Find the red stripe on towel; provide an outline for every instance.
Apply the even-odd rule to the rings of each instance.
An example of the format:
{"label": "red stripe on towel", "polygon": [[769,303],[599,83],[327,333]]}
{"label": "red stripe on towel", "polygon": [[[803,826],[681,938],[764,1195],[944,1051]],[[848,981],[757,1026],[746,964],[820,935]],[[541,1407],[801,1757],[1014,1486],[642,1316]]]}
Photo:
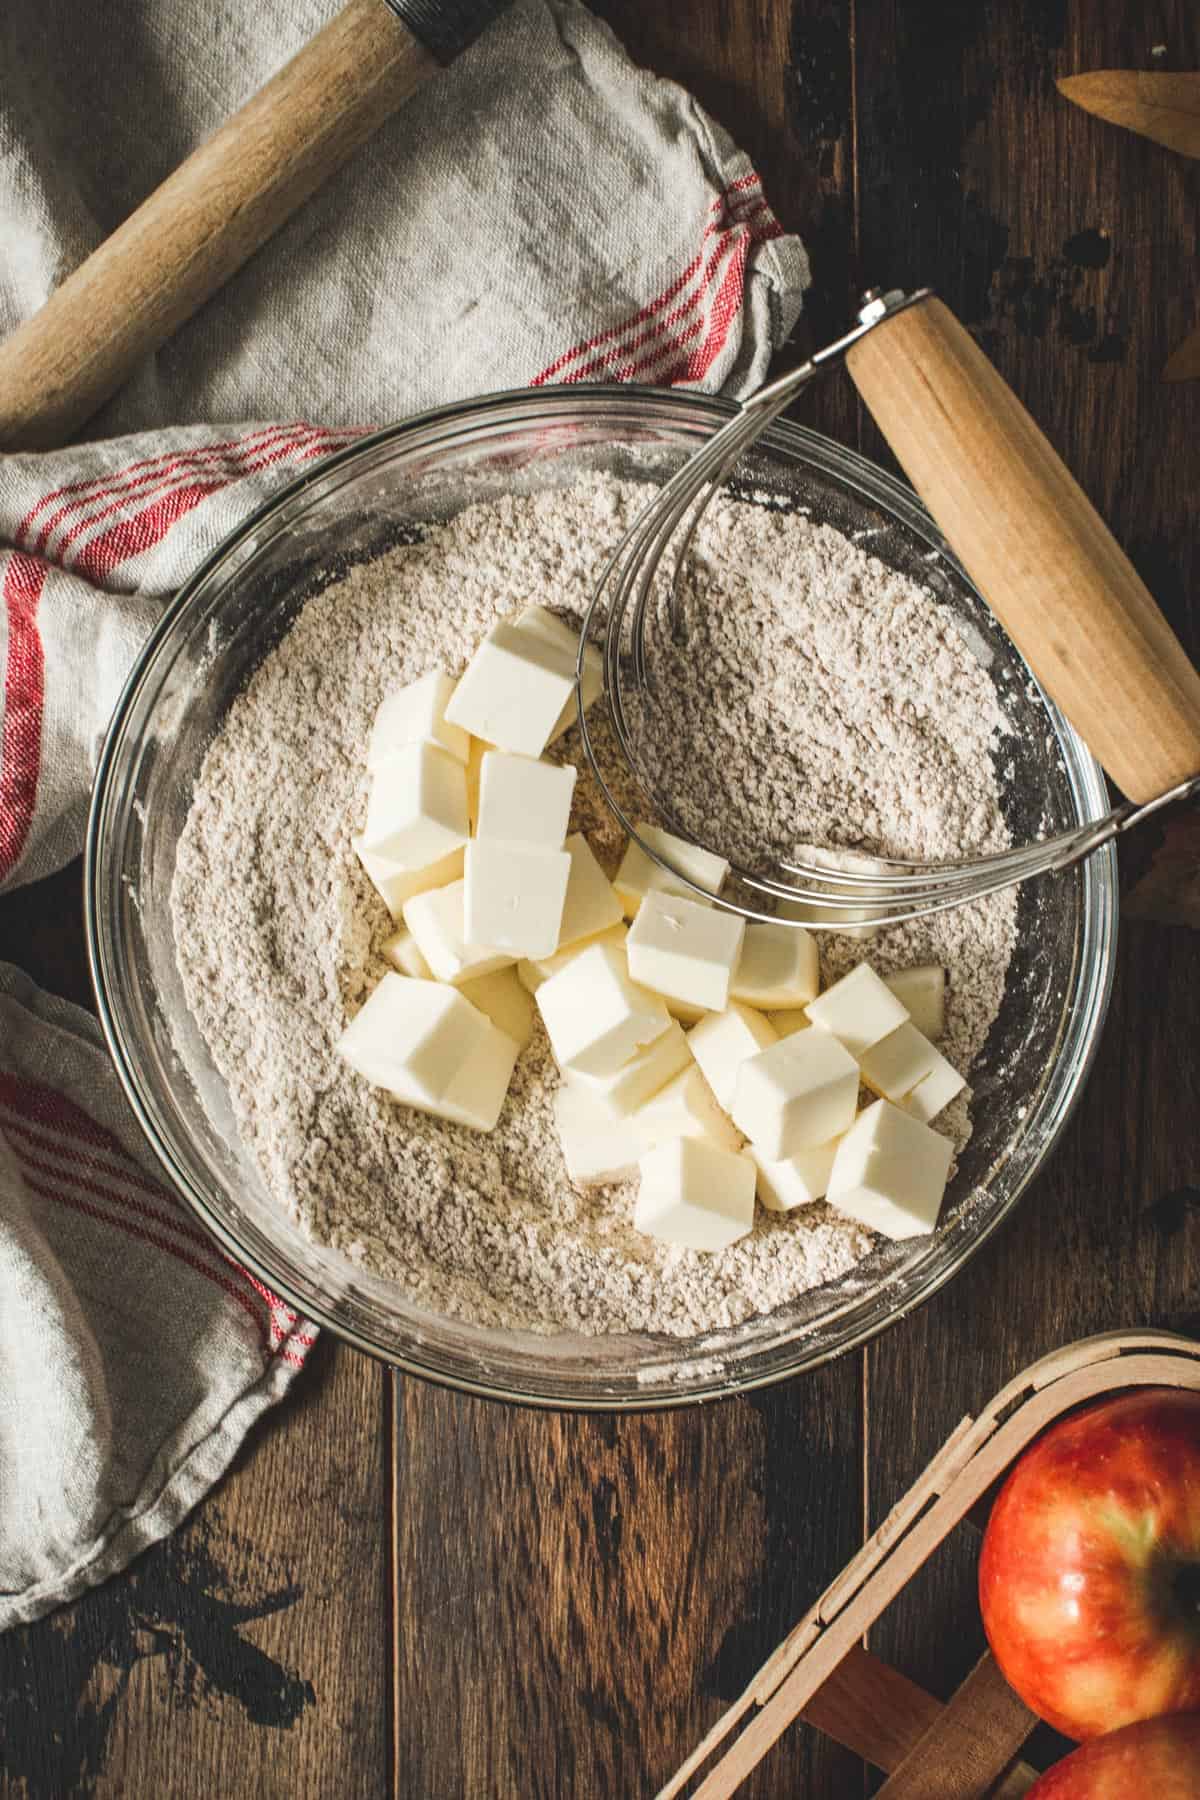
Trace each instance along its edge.
{"label": "red stripe on towel", "polygon": [[1,597],[7,620],[7,652],[3,692],[4,703],[3,730],[0,739],[0,882],[15,866],[24,848],[33,818],[41,764],[41,744],[45,691],[45,668],[43,647],[37,624],[37,612],[47,573],[46,565],[18,550],[8,556]]}
{"label": "red stripe on towel", "polygon": [[124,1217],[108,1212],[71,1192],[61,1192],[27,1175],[23,1178],[29,1189],[43,1198],[65,1205],[98,1222],[117,1227],[132,1238],[166,1252],[225,1292],[246,1312],[261,1339],[264,1352],[271,1354],[269,1325],[250,1297],[241,1289],[157,1233],[146,1230]]}
{"label": "red stripe on towel", "polygon": [[[750,243],[756,244],[782,235],[782,230],[762,194],[759,176],[752,170],[727,186],[710,206],[710,218],[702,234],[699,249],[689,264],[656,298],[621,323],[570,348],[532,378],[530,385],[539,386],[555,380],[564,385],[604,373],[621,381],[635,378],[630,372],[636,365],[629,362],[629,352],[646,339],[645,332],[632,344],[627,341],[631,333],[654,320],[689,287],[704,266],[706,242],[716,233],[741,235],[750,226]],[[661,332],[669,322],[681,320],[706,298],[709,270],[697,291],[656,328]],[[676,349],[696,332],[690,328],[668,347]],[[571,367],[585,357],[590,358],[586,369]],[[722,345],[728,333],[728,319],[721,334]]]}
{"label": "red stripe on towel", "polygon": [[[26,514],[17,529],[17,540],[37,554],[43,554],[54,532],[63,521],[74,513],[120,492],[132,492],[143,486],[152,486],[171,472],[197,466],[233,455],[247,454],[253,449],[297,434],[304,426],[278,426],[219,444],[199,445],[186,450],[165,452],[52,491],[36,503]],[[29,541],[29,535],[39,514],[57,498],[63,501],[40,526],[36,539]]]}
{"label": "red stripe on towel", "polygon": [[[268,1309],[265,1325],[273,1348],[286,1337],[305,1348],[315,1342],[313,1334],[292,1334],[297,1314],[265,1285],[225,1253],[218,1243],[186,1223],[183,1207],[167,1189],[152,1182],[139,1171],[116,1138],[65,1096],[45,1085],[0,1071],[0,1103],[18,1114],[21,1122],[0,1121],[0,1130],[22,1134],[44,1153],[52,1147],[40,1140],[24,1121],[32,1120],[49,1133],[56,1129],[82,1147],[85,1160],[79,1173],[65,1174],[45,1165],[18,1144],[10,1142],[14,1155],[44,1176],[73,1184],[97,1198],[120,1206],[166,1228],[216,1259],[222,1271],[247,1283]],[[160,1202],[161,1211],[88,1179],[94,1173],[141,1187]],[[120,1160],[116,1168],[98,1164],[92,1152],[99,1147]],[[242,1303],[255,1305],[251,1295],[240,1289]],[[179,1250],[182,1259],[194,1268],[196,1259]],[[67,1146],[59,1154],[68,1157],[72,1153]],[[225,1284],[225,1273],[212,1277]],[[122,1165],[128,1161],[132,1165],[127,1172]]]}

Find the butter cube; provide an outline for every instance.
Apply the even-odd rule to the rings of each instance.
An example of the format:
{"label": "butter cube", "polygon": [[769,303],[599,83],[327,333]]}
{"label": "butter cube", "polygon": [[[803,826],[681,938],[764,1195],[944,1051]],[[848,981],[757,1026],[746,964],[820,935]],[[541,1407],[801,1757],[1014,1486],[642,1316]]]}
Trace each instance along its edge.
{"label": "butter cube", "polygon": [[570,857],[565,851],[546,849],[539,846],[477,838],[466,847],[464,922],[467,939],[512,952],[512,958],[550,956],[557,948],[565,894],[570,871]]}
{"label": "butter cube", "polygon": [[930,1233],[936,1225],[953,1155],[953,1143],[884,1099],[865,1109],[838,1146],[827,1191],[828,1202],[873,1231],[895,1240]]}
{"label": "butter cube", "polygon": [[[517,629],[535,631],[549,644],[556,645],[569,662],[570,673],[575,674],[578,657],[579,634],[575,629],[543,606],[533,605],[523,610],[516,622]],[[601,654],[597,647],[589,643],[586,649],[582,682],[584,707],[589,709],[603,690],[603,667]],[[577,695],[573,692],[552,729],[549,742],[553,742],[577,720]]]}
{"label": "butter cube", "polygon": [[518,630],[533,632],[549,644],[556,647],[562,657],[573,664],[577,661],[579,642],[579,632],[572,624],[548,608],[539,604],[532,604],[522,609],[512,622]]}
{"label": "butter cube", "polygon": [[[564,967],[584,950],[595,945],[609,945],[623,953],[628,929],[623,922],[559,950],[551,958],[523,959],[517,965],[518,978],[532,996],[536,994],[541,984]],[[568,883],[568,904],[570,895],[570,884]]]}
{"label": "butter cube", "polygon": [[445,709],[447,720],[500,749],[536,758],[541,755],[574,688],[574,670],[567,667],[561,651],[536,633],[502,621],[493,627],[476,651]]}
{"label": "butter cube", "polygon": [[741,955],[732,980],[730,993],[733,998],[766,1011],[797,1008],[816,998],[819,992],[819,958],[815,941],[803,927],[753,921],[747,923]]}
{"label": "butter cube", "polygon": [[705,1139],[723,1148],[736,1150],[742,1146],[742,1136],[718,1104],[699,1067],[690,1064],[632,1115],[630,1123],[643,1148],[648,1149],[674,1138],[695,1137]]}
{"label": "butter cube", "polygon": [[859,1066],[841,1043],[827,1032],[808,1031],[787,1037],[743,1062],[738,1070],[731,1114],[736,1125],[769,1161],[780,1161],[810,1147],[821,1145],[846,1131],[855,1118],[859,1085]]}
{"label": "butter cube", "polygon": [[[800,921],[815,930],[840,925],[854,928],[840,930],[839,935],[854,939],[871,939],[877,936],[879,927],[872,925],[855,926],[855,921],[868,916],[873,909],[872,894],[884,895],[886,889],[864,890],[864,901],[861,907],[818,907],[802,902],[785,902],[779,908],[783,915]],[[835,849],[804,844],[796,846],[797,854],[832,872],[857,872],[881,875],[887,873],[887,865],[876,858],[855,850]]]}
{"label": "butter cube", "polygon": [[884,977],[885,983],[907,1009],[913,1025],[928,1038],[935,1040],[944,1034],[945,969],[937,965],[924,965],[899,971]]}
{"label": "butter cube", "polygon": [[372,771],[399,749],[426,739],[436,741],[462,764],[468,762],[468,734],[445,720],[445,709],[455,685],[442,669],[434,669],[425,676],[387,696],[377,711],[368,744],[367,767]]}
{"label": "butter cube", "polygon": [[803,1008],[768,1011],[766,1015],[779,1037],[791,1036],[794,1032],[811,1027],[811,1021]]}
{"label": "butter cube", "polygon": [[672,1021],[667,1030],[612,1074],[599,1076],[577,1073],[569,1075],[568,1080],[579,1085],[613,1118],[625,1118],[639,1109],[692,1062],[685,1033],[677,1022]]}
{"label": "butter cube", "polygon": [[[621,900],[627,917],[632,919],[648,892],[658,891],[680,894],[698,904],[706,904],[702,897],[676,876],[653,861],[635,840],[630,840],[613,885]],[[728,862],[704,849],[650,824],[640,822],[636,828],[640,837],[709,894],[718,894],[728,871]]]}
{"label": "butter cube", "polygon": [[924,1035],[909,1020],[865,1052],[859,1060],[863,1082],[878,1095],[898,1103],[945,1060]]}
{"label": "butter cube", "polygon": [[670,1018],[660,998],[635,984],[628,976],[623,953],[608,945],[595,945],[582,951],[537,990],[537,1003],[561,1069],[598,1076],[613,1073],[669,1028]]}
{"label": "butter cube", "polygon": [[403,927],[383,943],[381,951],[401,974],[417,979],[432,979],[432,971],[410,932]]}
{"label": "butter cube", "polygon": [[430,1105],[443,1099],[463,1064],[481,1043],[489,1022],[457,992],[439,983],[408,978],[388,972],[334,1045],[338,1054],[364,1078],[409,1104]]}
{"label": "butter cube", "polygon": [[520,1051],[527,1047],[532,1035],[535,1009],[533,999],[519,981],[515,968],[509,967],[460,982],[458,990],[501,1031],[514,1040]]}
{"label": "butter cube", "polygon": [[965,1080],[940,1052],[935,1052],[937,1059],[935,1066],[900,1102],[905,1111],[922,1122],[929,1123],[967,1086]]}
{"label": "butter cube", "polygon": [[835,1037],[856,1057],[860,1057],[875,1044],[909,1019],[905,1007],[868,964],[862,963],[849,972],[806,1008],[810,1020]]}
{"label": "butter cube", "polygon": [[705,1017],[689,1034],[689,1046],[720,1106],[728,1113],[732,1106],[738,1069],[742,1063],[777,1041],[777,1034],[764,1016],[734,1001],[723,1012]]}
{"label": "butter cube", "polygon": [[693,1004],[671,995],[664,995],[663,997],[671,1017],[690,1027],[711,1014],[713,1009]]}
{"label": "butter cube", "polygon": [[652,890],[642,901],[628,935],[626,946],[630,974],[636,981],[667,997],[712,1011],[723,1011],[728,1003],[730,979],[740,955],[745,928],[745,919],[673,894]]}
{"label": "butter cube", "polygon": [[645,1152],[640,1159],[641,1182],[634,1213],[635,1228],[663,1242],[708,1253],[724,1249],[751,1231],[754,1217],[755,1167],[746,1155],[716,1147],[699,1138],[679,1138]]}
{"label": "butter cube", "polygon": [[483,757],[493,748],[481,739],[470,737],[466,774],[468,821],[471,832],[475,832],[478,826],[482,769]]}
{"label": "butter cube", "polygon": [[410,866],[377,855],[366,847],[361,837],[352,839],[352,845],[360,863],[394,919],[400,920],[405,902],[416,895],[448,884],[462,877],[464,862],[464,847],[459,848],[429,864]]}
{"label": "butter cube", "polygon": [[437,979],[454,984],[509,966],[516,960],[512,953],[468,941],[465,934],[463,905],[465,881],[458,880],[445,887],[419,894],[406,902],[403,911],[404,921]]}
{"label": "butter cube", "polygon": [[361,840],[366,850],[390,862],[420,868],[448,855],[465,843],[468,835],[465,767],[440,746],[425,741],[405,746],[382,761],[372,772],[366,820]]}
{"label": "butter cube", "polygon": [[559,943],[560,950],[618,926],[624,916],[621,902],[583,835],[576,832],[566,839],[564,847],[571,858],[571,869],[563,911]]}
{"label": "butter cube", "polygon": [[518,1046],[508,1034],[484,1019],[484,1035],[464,1061],[436,1108],[425,1109],[470,1129],[486,1132],[495,1128],[505,1100],[518,1053]]}
{"label": "butter cube", "polygon": [[569,1083],[560,1087],[554,1095],[553,1108],[563,1154],[570,1180],[583,1187],[599,1186],[632,1179],[642,1147],[628,1121],[617,1121],[585,1088]]}
{"label": "butter cube", "polygon": [[787,1159],[769,1160],[751,1143],[746,1151],[756,1166],[758,1198],[768,1211],[783,1212],[816,1202],[825,1196],[840,1138],[827,1143],[802,1149]]}
{"label": "butter cube", "polygon": [[541,846],[558,851],[563,847],[577,772],[572,766],[560,766],[491,749],[482,757],[477,836]]}

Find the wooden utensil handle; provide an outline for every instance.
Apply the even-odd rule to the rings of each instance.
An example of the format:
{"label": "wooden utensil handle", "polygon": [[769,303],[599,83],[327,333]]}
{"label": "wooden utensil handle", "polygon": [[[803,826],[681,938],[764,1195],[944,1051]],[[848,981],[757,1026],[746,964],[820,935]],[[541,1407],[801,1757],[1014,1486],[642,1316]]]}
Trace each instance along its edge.
{"label": "wooden utensil handle", "polygon": [[45,448],[64,443],[159,345],[234,273],[439,65],[382,0],[350,0],[343,10],[244,106],[201,146],[56,290],[41,310],[0,345],[0,449]]}
{"label": "wooden utensil handle", "polygon": [[1036,425],[972,339],[942,303],[930,298],[886,319],[850,349],[846,361],[857,388],[950,544],[1042,683],[1119,786],[1134,801],[1148,800],[1200,772],[1200,675],[1107,528]]}

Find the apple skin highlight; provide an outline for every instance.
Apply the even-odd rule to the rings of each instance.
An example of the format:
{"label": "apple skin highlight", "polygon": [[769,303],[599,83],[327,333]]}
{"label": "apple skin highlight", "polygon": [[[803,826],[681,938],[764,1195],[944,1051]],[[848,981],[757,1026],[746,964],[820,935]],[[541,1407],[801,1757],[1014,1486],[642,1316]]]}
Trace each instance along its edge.
{"label": "apple skin highlight", "polygon": [[979,1602],[990,1647],[1011,1686],[1040,1717],[1068,1737],[1084,1741],[1161,1714],[1200,1711],[1200,1393],[1158,1388],[1134,1391],[1083,1409],[1055,1425],[1020,1459],[999,1493],[986,1529],[979,1567]]}

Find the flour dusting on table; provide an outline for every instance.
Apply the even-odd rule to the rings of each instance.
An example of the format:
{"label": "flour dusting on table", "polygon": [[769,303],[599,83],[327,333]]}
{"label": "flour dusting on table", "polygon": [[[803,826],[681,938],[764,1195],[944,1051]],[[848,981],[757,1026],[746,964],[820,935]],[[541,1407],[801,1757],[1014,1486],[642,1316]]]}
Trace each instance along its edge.
{"label": "flour dusting on table", "polygon": [[[541,1024],[518,1066],[496,1132],[483,1136],[404,1109],[354,1075],[333,1053],[334,1040],[387,967],[378,949],[394,927],[350,848],[365,811],[368,729],[383,695],[438,665],[456,674],[495,619],[535,601],[580,619],[601,563],[643,502],[644,492],[596,475],[574,485],[478,505],[346,576],[314,597],[235,702],[206,758],[179,847],[172,901],[178,959],[190,1007],[226,1084],[241,1133],[270,1191],[306,1233],[401,1286],[414,1303],[487,1326],[588,1332],[637,1331],[687,1336],[732,1325],[843,1275],[872,1245],[869,1234],[824,1205],[758,1216],[755,1233],[714,1256],[671,1249],[632,1231],[632,1187],[577,1193],[564,1169],[550,1105],[558,1077]],[[1003,722],[990,680],[944,608],[837,532],[797,516],[724,499],[709,512],[697,540],[698,571],[689,587],[687,645],[653,728],[674,800],[702,826],[712,801],[742,816],[748,851],[811,841],[861,845],[894,855],[945,856],[1005,843],[990,745]],[[868,956],[881,971],[937,959],[949,970],[946,1054],[966,1072],[999,1008],[1015,930],[1012,894],[882,934],[868,946],[827,936],[821,950],[827,974]],[[580,767],[572,819],[612,873],[623,843],[570,731],[553,754]],[[937,1122],[961,1147],[970,1133],[966,1096]]]}

